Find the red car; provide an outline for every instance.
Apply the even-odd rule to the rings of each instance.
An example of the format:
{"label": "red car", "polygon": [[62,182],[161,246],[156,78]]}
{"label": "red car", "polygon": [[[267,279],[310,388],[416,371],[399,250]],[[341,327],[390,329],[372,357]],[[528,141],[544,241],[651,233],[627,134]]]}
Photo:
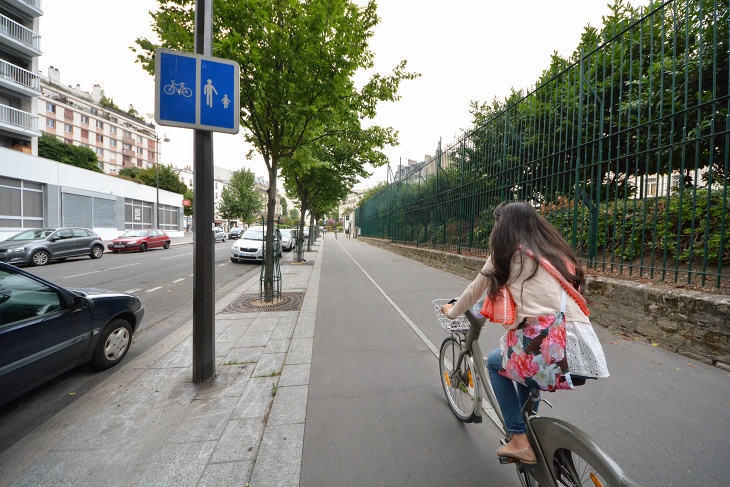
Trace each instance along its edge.
{"label": "red car", "polygon": [[107,248],[114,253],[121,251],[128,251],[132,250],[144,252],[148,249],[156,248],[160,247],[166,249],[170,248],[170,237],[164,231],[157,229],[144,229],[142,230],[129,230],[107,244]]}

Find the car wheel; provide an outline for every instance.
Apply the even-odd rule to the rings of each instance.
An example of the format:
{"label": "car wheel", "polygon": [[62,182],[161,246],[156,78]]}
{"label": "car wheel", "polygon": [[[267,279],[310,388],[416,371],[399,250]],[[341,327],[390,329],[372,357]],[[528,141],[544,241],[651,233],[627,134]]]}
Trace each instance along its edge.
{"label": "car wheel", "polygon": [[50,258],[49,253],[43,250],[38,250],[32,254],[31,259],[31,266],[41,266],[45,265],[49,262]]}
{"label": "car wheel", "polygon": [[94,246],[92,249],[90,256],[93,259],[98,259],[102,257],[104,252],[104,251],[103,247],[99,246]]}
{"label": "car wheel", "polygon": [[222,242],[225,242],[226,241],[226,237],[224,235],[222,238]]}
{"label": "car wheel", "polygon": [[169,249],[170,247],[170,241],[166,241],[164,245],[164,249]]}
{"label": "car wheel", "polygon": [[144,243],[143,242],[140,246],[140,252],[145,252],[147,249],[147,245]]}
{"label": "car wheel", "polygon": [[100,336],[95,349],[93,358],[93,362],[96,367],[101,370],[107,369],[115,365],[121,361],[131,346],[132,338],[132,331],[131,326],[127,321],[120,319],[116,319],[109,323]]}
{"label": "car wheel", "polygon": [[235,259],[231,258],[231,260],[230,258],[231,262],[237,263],[239,262]]}

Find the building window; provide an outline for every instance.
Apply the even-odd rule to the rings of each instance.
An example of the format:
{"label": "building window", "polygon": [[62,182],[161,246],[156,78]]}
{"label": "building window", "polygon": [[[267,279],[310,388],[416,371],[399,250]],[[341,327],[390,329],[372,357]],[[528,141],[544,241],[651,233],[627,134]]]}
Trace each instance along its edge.
{"label": "building window", "polygon": [[136,150],[137,154],[143,154],[143,148],[139,147],[137,147]]}
{"label": "building window", "polygon": [[104,138],[102,134],[97,134],[96,137],[96,141],[101,143],[102,141],[103,143]]}
{"label": "building window", "polygon": [[43,207],[44,195],[44,188],[42,184],[3,177],[0,177],[0,227],[21,228],[44,227],[44,211]]}
{"label": "building window", "polygon": [[137,135],[136,137],[137,141],[137,143],[142,143],[142,137],[141,135]]}
{"label": "building window", "polygon": [[47,126],[47,127],[56,129],[55,128],[56,124],[55,123],[55,119],[52,119],[48,118],[47,120],[46,118]]}
{"label": "building window", "polygon": [[131,138],[132,136],[131,132],[125,130],[124,133],[124,137],[126,137]]}
{"label": "building window", "polygon": [[116,147],[117,145],[117,140],[115,139],[109,139],[110,148],[111,147]]}
{"label": "building window", "polygon": [[103,129],[104,125],[102,121],[97,120],[96,123],[96,128],[101,129]]}
{"label": "building window", "polygon": [[103,156],[103,149],[98,147],[96,147],[95,150],[96,154],[100,156]]}
{"label": "building window", "polygon": [[89,121],[89,117],[85,115],[81,115],[81,123],[84,124],[88,125]]}
{"label": "building window", "polygon": [[98,115],[98,111],[97,109],[92,107],[91,109],[91,113],[94,115]]}
{"label": "building window", "polygon": [[73,132],[73,128],[71,124],[66,124],[68,123],[64,124],[64,132],[67,133],[72,134]]}
{"label": "building window", "polygon": [[131,150],[131,145],[127,143],[123,143],[123,150]]}
{"label": "building window", "polygon": [[112,134],[116,134],[117,132],[117,127],[113,126],[110,126],[110,133]]}
{"label": "building window", "polygon": [[158,220],[160,229],[168,231],[175,231],[180,230],[180,208],[164,205],[160,205],[158,212]]}
{"label": "building window", "polygon": [[56,111],[56,105],[52,103],[48,102],[46,102],[46,111],[49,112],[55,113]]}
{"label": "building window", "polygon": [[152,217],[153,211],[151,202],[146,202],[138,200],[129,199],[125,199],[125,229],[135,229],[152,228]]}
{"label": "building window", "polygon": [[69,109],[64,109],[64,118],[73,120],[73,111]]}

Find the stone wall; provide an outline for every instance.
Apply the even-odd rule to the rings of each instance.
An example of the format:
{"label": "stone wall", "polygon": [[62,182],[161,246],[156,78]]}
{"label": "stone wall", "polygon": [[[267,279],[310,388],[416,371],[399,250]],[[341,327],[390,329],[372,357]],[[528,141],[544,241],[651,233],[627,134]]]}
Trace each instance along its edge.
{"label": "stone wall", "polygon": [[[715,365],[730,371],[730,299],[726,296],[697,291],[666,289],[657,286],[619,279],[599,276],[588,276],[586,295],[591,305],[591,322],[637,337],[642,337],[660,346],[702,362]],[[391,243],[387,240],[361,237],[359,240],[470,279],[475,277],[484,264],[484,258],[453,254],[435,250]]]}

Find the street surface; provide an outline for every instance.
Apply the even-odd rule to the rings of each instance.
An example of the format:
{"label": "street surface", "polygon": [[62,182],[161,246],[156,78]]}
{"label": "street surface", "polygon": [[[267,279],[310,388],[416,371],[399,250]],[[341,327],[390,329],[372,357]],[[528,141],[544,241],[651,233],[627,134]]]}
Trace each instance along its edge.
{"label": "street surface", "polygon": [[[130,361],[161,340],[192,318],[193,259],[193,244],[173,246],[169,249],[155,249],[144,252],[124,252],[116,254],[107,251],[101,259],[95,260],[85,257],[75,258],[41,267],[24,267],[25,270],[64,287],[90,287],[130,293],[138,295],[145,307],[145,314],[139,329],[135,333],[133,343],[122,364]],[[118,367],[99,372],[87,364],[67,372],[0,408],[0,453],[48,419],[83,395],[116,371]],[[231,240],[215,244],[215,300],[230,292],[234,285],[233,280],[241,276],[260,272],[260,266],[253,263],[234,263],[230,261]],[[290,253],[284,253],[282,259],[290,259]]]}
{"label": "street surface", "polygon": [[[447,335],[436,322],[430,300],[458,296],[470,281],[354,240],[327,236],[325,241],[310,382],[300,486],[309,487],[328,485],[368,486],[379,485],[455,485],[465,482],[491,486],[519,485],[513,466],[500,465],[495,457],[500,432],[486,417],[483,424],[461,424],[452,414],[442,393],[436,357],[400,313],[404,314],[436,348]],[[637,340],[622,338],[597,325],[596,330],[606,353],[611,377],[586,384],[575,391],[562,391],[545,395],[555,408],[542,404],[540,413],[569,421],[589,434],[635,481],[644,486],[727,486],[730,472],[727,454],[730,449],[730,373]],[[484,352],[497,345],[502,328],[486,328],[480,339]]]}

